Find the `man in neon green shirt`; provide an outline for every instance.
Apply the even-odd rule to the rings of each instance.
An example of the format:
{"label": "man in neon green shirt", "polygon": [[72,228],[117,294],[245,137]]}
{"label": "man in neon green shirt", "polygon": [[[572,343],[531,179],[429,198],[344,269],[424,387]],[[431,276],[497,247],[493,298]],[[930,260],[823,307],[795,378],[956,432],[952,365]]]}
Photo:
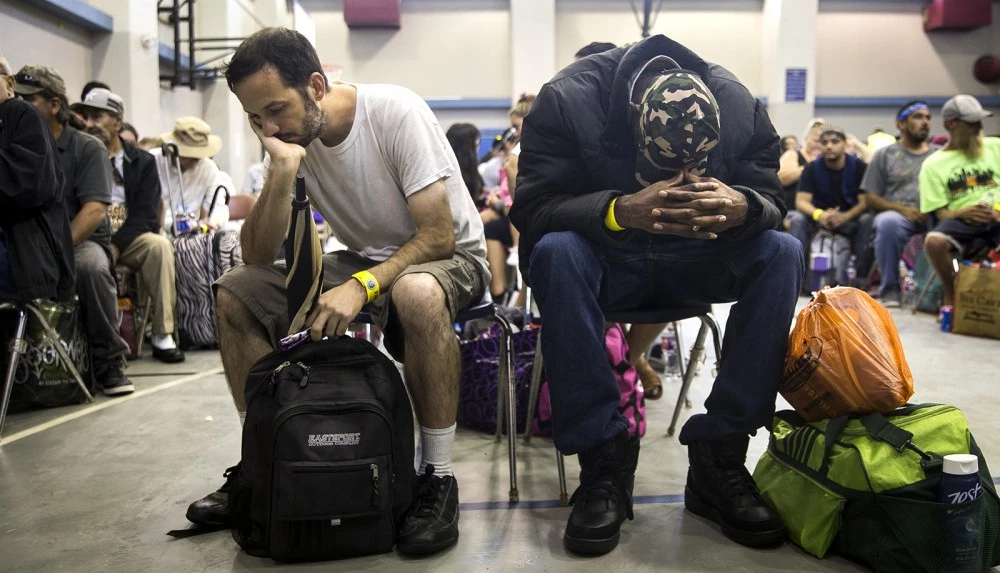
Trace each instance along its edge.
{"label": "man in neon green shirt", "polygon": [[952,255],[976,240],[984,240],[992,246],[1000,245],[1000,138],[983,136],[982,120],[994,114],[985,110],[976,98],[968,95],[958,95],[947,101],[942,109],[944,124],[950,135],[949,146],[929,157],[923,164],[919,179],[922,212],[935,214],[938,224],[925,239],[925,249],[929,260],[943,283],[945,305],[954,305],[954,274]]}

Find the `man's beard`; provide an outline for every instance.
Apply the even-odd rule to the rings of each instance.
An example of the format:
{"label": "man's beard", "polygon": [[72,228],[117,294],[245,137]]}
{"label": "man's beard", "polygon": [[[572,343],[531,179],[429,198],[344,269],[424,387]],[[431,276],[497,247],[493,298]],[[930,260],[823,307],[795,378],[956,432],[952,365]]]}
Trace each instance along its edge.
{"label": "man's beard", "polygon": [[903,130],[903,137],[910,143],[914,145],[919,145],[927,141],[930,134],[930,130],[927,130],[926,133],[922,133],[918,130],[911,131],[909,130]]}
{"label": "man's beard", "polygon": [[322,134],[325,126],[325,115],[316,103],[310,98],[304,96],[305,115],[302,126],[302,135],[298,144],[303,147],[307,146]]}
{"label": "man's beard", "polygon": [[96,126],[86,128],[86,133],[87,133],[96,137],[103,143],[104,143],[107,148],[111,143],[109,134],[103,129]]}

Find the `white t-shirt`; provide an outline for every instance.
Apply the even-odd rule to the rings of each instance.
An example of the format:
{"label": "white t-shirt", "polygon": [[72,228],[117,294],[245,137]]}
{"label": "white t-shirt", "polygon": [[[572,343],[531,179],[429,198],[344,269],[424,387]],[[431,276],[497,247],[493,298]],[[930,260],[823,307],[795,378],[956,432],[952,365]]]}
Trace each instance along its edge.
{"label": "white t-shirt", "polygon": [[485,239],[481,219],[464,184],[456,157],[437,120],[423,99],[406,88],[392,85],[352,85],[357,89],[356,115],[351,131],[345,140],[335,147],[327,147],[317,138],[307,148],[307,156],[298,170],[305,178],[307,193],[313,205],[330,225],[335,237],[350,250],[377,261],[384,261],[411,239],[417,232],[405,198],[443,178],[451,211],[456,244],[475,257],[485,273]]}
{"label": "white t-shirt", "polygon": [[[197,161],[193,167],[182,173],[183,193],[183,206],[187,211],[197,214],[201,208],[207,213],[211,208],[212,201],[216,188],[222,184],[231,195],[236,193],[234,184],[230,176],[221,170],[211,158],[204,158]],[[182,205],[177,187],[176,171],[172,166],[169,172],[169,182],[165,169],[165,165],[161,149],[155,147],[149,151],[156,158],[161,187],[161,195],[164,202],[164,228],[169,229],[173,223],[173,215],[176,210],[180,210]],[[210,218],[210,222],[220,227],[229,220],[229,209],[225,202],[225,194],[220,191]]]}

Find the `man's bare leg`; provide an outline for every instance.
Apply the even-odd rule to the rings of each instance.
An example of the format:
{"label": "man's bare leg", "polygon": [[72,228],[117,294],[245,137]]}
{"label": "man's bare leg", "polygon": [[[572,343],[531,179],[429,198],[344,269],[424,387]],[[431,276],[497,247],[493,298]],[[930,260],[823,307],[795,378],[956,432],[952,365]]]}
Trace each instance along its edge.
{"label": "man's bare leg", "polygon": [[[250,369],[257,360],[272,350],[268,337],[262,325],[238,297],[224,288],[218,286],[216,294],[217,322],[222,360],[226,379],[242,423],[246,410],[244,394],[246,379]],[[228,470],[225,474],[227,481],[220,489],[190,504],[187,511],[187,519],[199,525],[212,526],[229,526],[230,522],[228,497],[235,475]]]}
{"label": "man's bare leg", "polygon": [[944,305],[954,305],[954,280],[955,276],[953,255],[954,245],[943,236],[933,235],[926,238],[924,246],[929,261],[942,282],[944,299]]}
{"label": "man's bare leg", "polygon": [[437,281],[432,275],[424,273],[414,273],[402,276],[393,286],[393,303],[403,329],[405,340],[405,359],[404,370],[419,423],[426,428],[437,429],[449,428],[455,424],[457,412],[460,374],[460,359],[458,343],[452,328],[451,318],[446,306],[444,293]]}
{"label": "man's bare leg", "polygon": [[[659,376],[646,360],[645,351],[661,333],[666,326],[663,322],[656,324],[632,324],[626,336],[629,347],[628,361],[635,366],[642,382],[646,397],[653,399],[659,399],[663,394],[662,382]],[[662,359],[666,361],[666,355]]]}
{"label": "man's bare leg", "polygon": [[244,392],[247,376],[253,364],[262,357],[273,350],[263,326],[244,303],[233,293],[222,287],[218,287],[216,297],[220,350],[226,379],[237,410],[243,416],[246,411]]}

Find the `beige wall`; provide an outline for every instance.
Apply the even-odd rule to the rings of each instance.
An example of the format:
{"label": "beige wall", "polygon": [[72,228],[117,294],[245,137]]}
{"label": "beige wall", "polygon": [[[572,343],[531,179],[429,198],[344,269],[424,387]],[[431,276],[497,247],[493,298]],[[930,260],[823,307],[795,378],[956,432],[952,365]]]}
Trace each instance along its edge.
{"label": "beige wall", "polygon": [[52,67],[61,75],[66,83],[69,101],[76,101],[84,84],[92,78],[92,39],[90,34],[73,26],[66,25],[32,7],[15,0],[3,0],[0,4],[0,52],[6,56],[15,72],[25,64],[40,64]]}
{"label": "beige wall", "polygon": [[[664,3],[652,29],[652,34],[663,34],[683,44],[705,59],[722,65],[732,72],[755,94],[759,94],[762,87],[761,53],[762,1],[742,0],[711,2],[680,0]],[[556,23],[556,45],[557,65],[562,67],[572,62],[574,52],[592,41],[606,41],[621,45],[641,39],[641,30],[629,2],[614,0],[559,0],[557,4]]]}
{"label": "beige wall", "polygon": [[1000,6],[994,5],[992,26],[974,30],[925,33],[922,29],[921,4],[891,4],[879,3],[866,7],[857,3],[820,3],[817,30],[817,97],[854,96],[946,96],[958,93],[978,95],[1000,95],[1000,85],[987,86],[976,81],[971,72],[974,61],[983,54],[1000,52]]}
{"label": "beige wall", "polygon": [[444,97],[487,98],[510,97],[511,83],[510,56],[510,21],[507,2],[494,0],[409,0],[402,3],[402,26],[400,30],[348,29],[343,16],[343,3],[339,0],[307,0],[302,3],[316,24],[317,49],[324,64],[340,64],[344,68],[342,80],[363,83],[390,83],[402,85],[427,98]]}

